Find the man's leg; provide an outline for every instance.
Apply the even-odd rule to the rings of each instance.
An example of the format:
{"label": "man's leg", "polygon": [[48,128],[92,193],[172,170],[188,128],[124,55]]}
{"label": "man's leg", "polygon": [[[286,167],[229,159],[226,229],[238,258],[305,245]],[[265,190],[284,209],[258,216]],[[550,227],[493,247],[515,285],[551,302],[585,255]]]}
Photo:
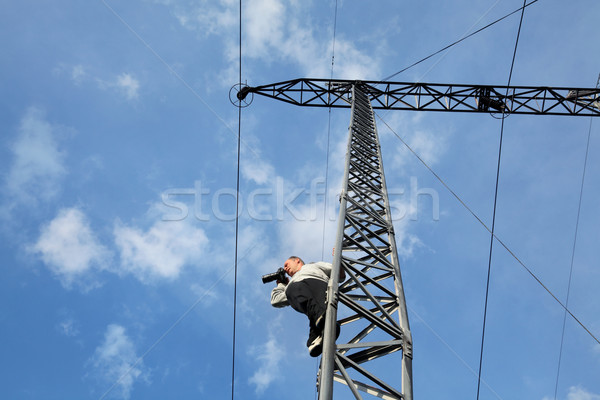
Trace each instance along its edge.
{"label": "man's leg", "polygon": [[306,314],[309,320],[309,337],[307,343],[311,356],[315,357],[321,354],[322,348],[322,327],[317,327],[316,322],[319,317],[323,316],[326,310],[326,297],[327,283],[317,279],[306,279],[301,281],[292,283],[285,291],[291,306],[297,311]]}
{"label": "man's leg", "polygon": [[318,319],[325,314],[326,308],[326,303],[327,283],[317,279],[309,279],[305,280],[310,291],[311,295],[307,303],[307,309],[306,313],[310,321],[315,326]]}
{"label": "man's leg", "polygon": [[297,311],[307,315],[313,326],[316,321],[326,310],[326,299],[327,283],[317,279],[306,279],[298,282],[291,283],[286,290],[286,295],[291,306]]}

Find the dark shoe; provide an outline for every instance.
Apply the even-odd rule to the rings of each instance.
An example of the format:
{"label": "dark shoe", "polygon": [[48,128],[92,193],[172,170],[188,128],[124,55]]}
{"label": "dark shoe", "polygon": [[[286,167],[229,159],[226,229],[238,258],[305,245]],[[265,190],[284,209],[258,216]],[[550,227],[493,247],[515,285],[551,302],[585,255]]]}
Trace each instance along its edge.
{"label": "dark shoe", "polygon": [[[321,334],[323,334],[324,330],[325,320],[325,314],[324,314],[318,318],[315,324],[316,330]],[[340,333],[341,326],[339,322],[336,322],[336,339],[339,337]]]}
{"label": "dark shoe", "polygon": [[322,332],[324,330],[326,315],[324,312],[323,314],[316,319],[315,324],[316,328],[320,331]]}
{"label": "dark shoe", "polygon": [[[308,345],[309,353],[312,357],[317,357],[322,354],[323,340],[323,336],[321,335],[317,337]],[[336,323],[336,341],[340,334],[341,326],[339,323]]]}
{"label": "dark shoe", "polygon": [[308,347],[310,356],[313,357],[318,357],[322,352],[323,338],[322,336],[318,336],[317,338],[313,340],[311,344]]}
{"label": "dark shoe", "polygon": [[[323,314],[316,320],[315,325],[318,331],[322,333],[324,332],[325,318],[326,314]],[[336,322],[336,339],[339,337],[340,333],[341,326],[339,322]]]}
{"label": "dark shoe", "polygon": [[311,327],[309,331],[309,335],[306,344],[307,347],[311,347],[310,346],[317,337],[322,336],[322,331],[319,331],[315,328],[317,327]]}

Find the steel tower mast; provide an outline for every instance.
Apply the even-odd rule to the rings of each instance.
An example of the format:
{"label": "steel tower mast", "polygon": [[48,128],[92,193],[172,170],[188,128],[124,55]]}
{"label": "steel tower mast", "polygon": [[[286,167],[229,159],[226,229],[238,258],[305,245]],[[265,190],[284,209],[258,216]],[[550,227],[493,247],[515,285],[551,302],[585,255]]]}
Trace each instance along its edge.
{"label": "steel tower mast", "polygon": [[[319,400],[332,400],[334,381],[347,385],[355,399],[363,399],[361,392],[375,398],[412,400],[412,342],[388,196],[373,109],[462,112],[543,115],[600,116],[600,88],[565,88],[510,86],[459,85],[315,79],[296,79],[257,87],[234,86],[237,98],[231,101],[246,106],[252,102],[247,96],[257,94],[296,105],[352,109],[343,186],[340,198],[340,208],[332,275],[328,285],[328,299],[322,359],[318,377]],[[389,356],[399,358],[398,368],[390,368]],[[339,283],[339,273],[342,268],[348,278],[345,282]],[[336,324],[341,324],[341,336],[336,344]],[[377,364],[386,355],[386,365]],[[396,385],[400,378],[401,388]]]}
{"label": "steel tower mast", "polygon": [[[334,380],[347,385],[357,399],[361,399],[359,390],[383,399],[401,399],[412,400],[412,343],[388,196],[374,114],[368,98],[358,84],[352,87],[352,113],[346,157],[345,174],[340,203],[340,208],[332,275],[328,288],[328,299],[323,352],[319,378],[319,400],[332,399]],[[400,352],[401,368],[395,379],[401,378],[403,387],[399,391],[391,383],[379,378],[379,374],[368,369],[372,362],[393,352]],[[335,344],[336,322],[342,325],[344,343]],[[343,304],[349,311],[348,315],[336,321],[338,303]],[[341,267],[349,278],[343,284],[337,284]]]}

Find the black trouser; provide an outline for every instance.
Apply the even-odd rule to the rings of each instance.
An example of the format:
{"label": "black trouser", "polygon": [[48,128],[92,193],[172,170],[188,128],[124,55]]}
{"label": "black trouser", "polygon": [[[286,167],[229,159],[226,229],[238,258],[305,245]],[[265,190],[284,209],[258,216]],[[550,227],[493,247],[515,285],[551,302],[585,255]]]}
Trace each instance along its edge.
{"label": "black trouser", "polygon": [[311,344],[314,339],[323,333],[315,325],[317,318],[326,312],[326,303],[327,283],[318,279],[309,278],[296,282],[292,282],[286,289],[286,296],[292,308],[297,311],[308,316],[310,330],[307,346]]}

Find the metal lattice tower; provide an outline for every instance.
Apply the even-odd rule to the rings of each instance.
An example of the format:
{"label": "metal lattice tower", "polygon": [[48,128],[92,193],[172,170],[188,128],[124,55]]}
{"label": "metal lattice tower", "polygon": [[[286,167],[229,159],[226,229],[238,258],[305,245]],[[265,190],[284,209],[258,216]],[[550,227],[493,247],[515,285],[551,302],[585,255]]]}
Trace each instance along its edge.
{"label": "metal lattice tower", "polygon": [[[359,390],[382,399],[412,399],[412,343],[390,208],[384,174],[379,141],[372,106],[367,96],[358,85],[353,85],[351,101],[352,111],[344,180],[340,203],[340,210],[332,276],[328,289],[328,307],[324,339],[324,346],[318,385],[320,400],[332,399],[333,380],[347,385],[357,399],[362,399]],[[369,368],[377,359],[398,351],[401,359],[401,365],[393,382],[385,382],[379,377],[381,372],[373,372]],[[335,345],[336,315],[348,314],[338,320],[344,334]],[[344,270],[348,280],[339,285],[339,270]],[[401,388],[394,387],[400,377],[402,384]],[[342,304],[345,309],[336,310]]]}
{"label": "metal lattice tower", "polygon": [[[332,275],[328,287],[328,299],[322,362],[318,376],[319,400],[332,400],[334,381],[347,385],[355,399],[363,399],[363,393],[372,398],[412,400],[412,342],[389,203],[373,109],[483,113],[545,115],[580,116],[600,117],[600,88],[467,85],[312,79],[303,78],[254,87],[238,84],[232,88],[232,102],[241,106],[249,106],[255,94],[300,106],[336,108],[352,108],[343,188],[340,198],[340,211]],[[341,325],[341,335],[336,344],[336,323]],[[342,268],[348,278],[340,284],[339,273]],[[390,357],[400,358],[398,363],[391,362]]]}

